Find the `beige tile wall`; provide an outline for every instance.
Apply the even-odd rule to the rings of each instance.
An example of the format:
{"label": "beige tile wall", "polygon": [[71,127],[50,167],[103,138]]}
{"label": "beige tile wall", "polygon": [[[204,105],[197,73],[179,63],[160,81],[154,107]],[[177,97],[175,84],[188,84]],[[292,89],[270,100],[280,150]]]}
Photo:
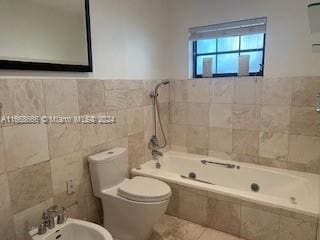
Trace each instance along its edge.
{"label": "beige tile wall", "polygon": [[[7,239],[24,239],[29,228],[39,223],[41,212],[53,204],[67,205],[78,199],[79,205],[70,211],[71,216],[96,222],[101,222],[101,204],[92,194],[87,156],[117,146],[123,146],[128,148],[130,167],[135,167],[149,159],[150,155],[147,144],[153,130],[152,111],[152,104],[149,93],[159,81],[133,81],[115,80],[109,81],[68,79],[64,80],[0,79],[0,101],[4,104],[3,115],[63,115],[109,114],[117,116],[117,123],[109,126],[91,125],[3,125],[0,129],[0,216],[0,235]],[[315,111],[316,93],[320,88],[320,78],[234,78],[187,80],[174,80],[170,86],[161,86],[159,99],[162,121],[172,149],[271,166],[318,173],[320,154],[320,122]],[[179,211],[180,217],[200,223],[235,234],[242,229],[241,235],[250,239],[256,234],[264,238],[264,233],[260,226],[255,226],[257,218],[261,215],[261,211],[232,202],[224,202],[203,192],[194,193],[189,189],[173,186],[174,197],[169,207],[169,212]],[[274,221],[280,227],[282,239],[286,239],[300,222],[270,213],[270,217],[265,217],[265,224],[271,231]],[[67,196],[65,182],[71,178],[75,181],[77,192]],[[244,230],[250,225],[258,229],[256,233]],[[311,227],[313,232],[314,224],[304,224],[306,231]],[[190,205],[195,203],[194,208],[198,211],[190,212]],[[238,221],[240,212],[244,220]],[[223,230],[227,221],[229,227]],[[220,215],[226,218],[215,218]]]}
{"label": "beige tile wall", "polygon": [[320,116],[315,110],[317,102],[316,94],[320,89],[320,77],[268,78],[252,78],[227,78],[184,80],[178,80],[172,81],[170,93],[170,118],[171,146],[173,150],[184,151],[240,161],[270,166],[314,173],[318,173],[320,164]]}
{"label": "beige tile wall", "polygon": [[[70,216],[95,222],[101,222],[102,211],[99,200],[93,197],[88,166],[87,156],[102,151],[119,146],[128,147],[130,167],[134,167],[146,161],[150,155],[146,145],[153,130],[151,101],[148,95],[150,90],[160,81],[130,81],[116,80],[112,81],[67,79],[63,80],[51,79],[42,80],[22,79],[0,79],[0,102],[4,104],[3,115],[56,115],[63,116],[108,114],[117,116],[117,123],[113,125],[37,125],[3,125],[0,130],[0,238],[8,240],[24,240],[29,227],[39,224],[41,212],[54,204],[65,206],[77,200],[80,204],[70,211]],[[169,87],[165,86],[161,88],[159,99],[164,126],[168,136],[169,124]],[[71,196],[66,193],[66,181],[74,179],[77,192]]]}

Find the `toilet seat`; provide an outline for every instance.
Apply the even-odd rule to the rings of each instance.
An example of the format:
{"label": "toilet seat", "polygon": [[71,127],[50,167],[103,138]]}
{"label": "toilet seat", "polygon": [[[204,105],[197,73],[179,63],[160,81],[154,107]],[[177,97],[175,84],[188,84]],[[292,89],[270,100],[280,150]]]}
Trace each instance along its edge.
{"label": "toilet seat", "polygon": [[125,179],[118,187],[117,194],[122,197],[132,201],[149,203],[165,201],[171,196],[171,190],[169,186],[165,183],[155,179],[144,177],[137,176],[131,179]]}

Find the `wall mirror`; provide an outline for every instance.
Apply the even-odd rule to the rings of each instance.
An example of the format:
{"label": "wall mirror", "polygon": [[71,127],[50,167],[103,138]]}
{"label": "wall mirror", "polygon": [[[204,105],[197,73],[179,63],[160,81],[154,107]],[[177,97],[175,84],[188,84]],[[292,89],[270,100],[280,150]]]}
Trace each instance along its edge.
{"label": "wall mirror", "polygon": [[69,0],[65,1],[47,0],[0,0],[0,69],[40,70],[59,71],[67,71],[92,72],[92,61],[90,23],[89,4],[89,0]]}
{"label": "wall mirror", "polygon": [[319,23],[320,19],[320,0],[312,0],[308,6],[308,11],[310,23],[311,34],[312,48],[313,52],[319,53],[320,51],[320,27]]}

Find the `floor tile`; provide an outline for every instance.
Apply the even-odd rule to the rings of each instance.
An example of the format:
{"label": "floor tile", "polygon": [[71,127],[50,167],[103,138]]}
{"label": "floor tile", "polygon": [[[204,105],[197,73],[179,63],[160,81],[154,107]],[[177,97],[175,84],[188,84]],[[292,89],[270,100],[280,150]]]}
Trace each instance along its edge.
{"label": "floor tile", "polygon": [[199,239],[200,240],[241,240],[241,239],[236,237],[229,234],[224,233],[219,231],[207,228],[204,232]]}
{"label": "floor tile", "polygon": [[194,240],[199,239],[199,238],[202,234],[204,232],[205,228],[200,225],[189,222],[178,218],[166,215],[155,225],[153,234],[150,240]]}
{"label": "floor tile", "polygon": [[241,239],[231,235],[215,230],[203,227],[203,226],[196,224],[171,216],[166,215],[155,225],[153,233],[149,240],[241,240]]}

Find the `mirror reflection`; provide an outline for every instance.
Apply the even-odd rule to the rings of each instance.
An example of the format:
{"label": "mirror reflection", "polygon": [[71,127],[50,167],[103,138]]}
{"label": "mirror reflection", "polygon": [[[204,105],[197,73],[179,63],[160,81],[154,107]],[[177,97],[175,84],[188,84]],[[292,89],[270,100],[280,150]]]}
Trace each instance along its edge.
{"label": "mirror reflection", "polygon": [[85,0],[51,1],[53,0],[0,0],[0,60],[42,63],[78,65],[89,65],[88,54]]}

